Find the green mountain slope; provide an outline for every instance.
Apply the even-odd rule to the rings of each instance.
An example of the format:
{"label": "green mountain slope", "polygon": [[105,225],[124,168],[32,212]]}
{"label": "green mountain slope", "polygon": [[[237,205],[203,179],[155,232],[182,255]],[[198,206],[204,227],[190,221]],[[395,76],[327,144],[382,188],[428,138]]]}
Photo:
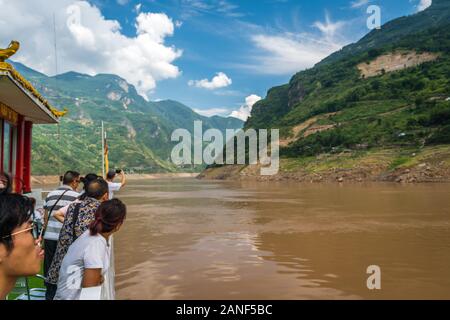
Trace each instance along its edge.
{"label": "green mountain slope", "polygon": [[[421,149],[437,145],[450,145],[450,0],[433,0],[432,6],[423,12],[391,21],[378,30],[373,31],[359,41],[328,57],[314,67],[294,75],[288,84],[270,89],[266,97],[255,105],[245,128],[279,128],[282,137],[280,154],[286,159],[315,159],[318,168],[321,164],[319,155],[347,153],[351,155],[378,149],[404,150],[409,156],[417,154]],[[401,161],[393,161],[390,169],[409,161],[400,153]],[[360,70],[371,67],[378,74],[364,75]],[[410,61],[417,58],[422,60],[410,66]],[[382,61],[392,61],[389,66]]]}
{"label": "green mountain slope", "polygon": [[[71,168],[84,172],[101,170],[101,133],[100,122],[104,121],[107,132],[111,167],[122,168],[137,172],[173,172],[187,169],[175,167],[170,160],[170,153],[175,144],[169,140],[174,129],[183,128],[193,132],[194,120],[202,121],[204,130],[214,128],[221,130],[242,128],[243,124],[241,120],[233,118],[214,117],[210,118],[199,115],[186,106],[176,101],[147,102],[136,91],[134,87],[118,76],[103,74],[92,76],[71,72],[51,77],[35,71],[19,63],[13,63],[15,68],[29,80],[55,106],[68,108],[69,112],[61,121],[60,126],[50,125],[35,126],[33,137],[33,174],[56,174],[61,171]],[[200,168],[191,167],[187,170],[199,170]]]}
{"label": "green mountain slope", "polygon": [[[287,85],[271,89],[266,98],[255,105],[246,127],[262,128],[271,127],[281,128],[284,137],[294,141],[284,150],[284,154],[294,156],[315,154],[336,147],[351,147],[361,143],[371,146],[384,146],[388,144],[417,144],[441,142],[450,142],[439,138],[449,123],[449,102],[444,100],[450,95],[450,2],[434,1],[433,5],[423,13],[390,22],[379,31],[373,32],[354,45],[336,55],[326,59],[313,68],[296,74]],[[405,54],[409,52],[423,52],[434,53],[439,56],[436,60],[394,72],[385,72],[378,76],[362,78],[357,66],[362,63],[368,64],[382,56],[395,53]],[[316,125],[334,126],[334,130],[329,130],[310,135],[302,140],[300,131],[295,138],[292,129],[310,119],[319,116]],[[367,42],[371,43],[370,49],[362,50],[359,54],[351,48],[364,48]],[[391,42],[392,34],[404,36],[395,42]],[[439,9],[439,19],[434,19],[435,8]],[[412,29],[409,20],[414,24]]]}
{"label": "green mountain slope", "polygon": [[342,58],[346,58],[360,54],[374,48],[378,48],[390,45],[397,46],[399,42],[403,37],[418,33],[419,30],[440,28],[449,22],[448,6],[449,6],[448,0],[433,0],[432,6],[425,10],[411,16],[398,18],[387,23],[380,30],[375,29],[368,34],[355,44],[350,44],[339,51],[334,53],[319,63],[319,65],[335,62]]}

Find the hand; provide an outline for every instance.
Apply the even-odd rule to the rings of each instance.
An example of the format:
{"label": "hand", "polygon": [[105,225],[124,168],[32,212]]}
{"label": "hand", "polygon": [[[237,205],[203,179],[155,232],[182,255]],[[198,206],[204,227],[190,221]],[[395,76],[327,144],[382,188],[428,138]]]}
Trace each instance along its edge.
{"label": "hand", "polygon": [[44,249],[42,247],[42,237],[39,237],[39,238],[35,240],[35,243],[36,249],[38,252],[39,259],[43,260],[44,258]]}

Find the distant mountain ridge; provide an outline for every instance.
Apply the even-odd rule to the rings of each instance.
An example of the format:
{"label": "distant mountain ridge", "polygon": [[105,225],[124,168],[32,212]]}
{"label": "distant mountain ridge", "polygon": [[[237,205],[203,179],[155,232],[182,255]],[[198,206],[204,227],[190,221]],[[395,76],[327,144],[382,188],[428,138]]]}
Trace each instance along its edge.
{"label": "distant mountain ridge", "polygon": [[93,76],[72,72],[68,72],[51,78],[20,63],[12,62],[15,68],[35,86],[51,103],[60,108],[67,107],[69,111],[68,115],[61,120],[61,134],[57,135],[57,126],[35,126],[33,138],[33,174],[54,174],[56,168],[66,169],[73,168],[84,172],[101,170],[101,153],[100,122],[104,121],[108,136],[111,166],[139,172],[170,172],[200,169],[195,167],[179,168],[173,165],[170,160],[171,150],[175,143],[170,141],[171,134],[175,129],[184,128],[191,132],[193,131],[194,121],[202,121],[204,129],[216,128],[222,131],[242,128],[244,122],[235,118],[214,117],[208,118],[195,113],[192,109],[178,102],[170,100],[155,102],[148,102],[137,93],[135,87],[119,76],[107,74],[100,74]]}

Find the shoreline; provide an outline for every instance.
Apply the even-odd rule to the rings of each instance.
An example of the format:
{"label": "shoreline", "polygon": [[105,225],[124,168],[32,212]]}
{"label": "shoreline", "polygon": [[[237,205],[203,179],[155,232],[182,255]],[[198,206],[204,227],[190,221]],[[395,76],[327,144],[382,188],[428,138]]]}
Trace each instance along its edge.
{"label": "shoreline", "polygon": [[291,172],[284,172],[271,176],[264,176],[255,174],[256,169],[243,166],[231,166],[234,168],[211,168],[207,169],[197,177],[197,179],[215,181],[241,181],[264,182],[289,182],[319,184],[366,183],[412,184],[450,183],[450,172],[444,175],[432,173],[430,168],[427,172],[419,172],[409,169],[390,171],[392,172],[372,172],[359,169],[361,168],[349,169],[335,169],[325,172],[318,173],[301,171]]}
{"label": "shoreline", "polygon": [[260,176],[261,165],[229,165],[207,168],[197,178],[211,180],[260,181],[293,181],[301,183],[339,183],[350,182],[361,183],[365,182],[410,183],[450,183],[450,146],[444,145],[418,149],[376,149],[365,151],[348,151],[337,154],[322,154],[314,157],[298,158],[281,158],[279,172],[272,176]]}
{"label": "shoreline", "polygon": [[[146,179],[147,180],[165,179],[186,178],[195,178],[201,173],[157,173],[153,174],[149,173],[150,174],[127,174],[125,178],[129,181],[142,180]],[[59,181],[59,175],[34,175],[31,177],[32,185],[38,185],[57,184]]]}
{"label": "shoreline", "polygon": [[[131,181],[136,180],[193,178],[208,180],[269,182],[276,181],[288,181],[300,183],[337,183],[352,182],[357,183],[372,182],[413,184],[414,183],[450,183],[450,145],[439,145],[421,148],[382,148],[366,150],[349,150],[338,153],[331,153],[301,158],[280,158],[279,171],[276,175],[268,176],[260,175],[261,165],[226,165],[207,168],[202,173],[161,173],[131,174],[127,175],[127,180]],[[58,184],[58,175],[45,175],[41,176],[35,175],[32,179],[32,185]]]}

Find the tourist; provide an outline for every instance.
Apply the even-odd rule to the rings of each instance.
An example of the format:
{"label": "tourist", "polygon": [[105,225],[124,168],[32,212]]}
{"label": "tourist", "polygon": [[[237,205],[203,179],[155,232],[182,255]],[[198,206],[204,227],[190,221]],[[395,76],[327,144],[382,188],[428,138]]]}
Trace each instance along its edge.
{"label": "tourist", "polygon": [[31,221],[31,216],[34,209],[30,199],[21,195],[4,192],[0,196],[0,300],[4,300],[9,292],[12,290],[18,277],[36,275],[40,270],[44,254],[40,244],[39,233]]}
{"label": "tourist", "polygon": [[69,207],[65,216],[63,226],[59,238],[55,255],[46,278],[46,282],[52,285],[55,289],[55,294],[57,286],[59,273],[61,264],[71,244],[86,231],[91,222],[95,220],[95,213],[102,202],[108,199],[108,186],[106,181],[101,178],[97,178],[97,179],[89,183],[87,189],[84,199],[77,203],[72,203]]}
{"label": "tourist", "polygon": [[[100,177],[96,174],[90,173],[80,179],[83,184],[83,190],[82,190],[78,199],[73,202],[79,202],[85,199],[86,197],[86,193],[89,183],[99,178]],[[67,211],[70,205],[70,204],[66,206],[57,210],[54,214],[55,219],[62,223],[64,222],[64,218]]]}
{"label": "tourist", "polygon": [[81,178],[81,182],[83,183],[83,189],[80,194],[80,199],[84,198],[85,197],[84,194],[86,193],[88,184],[93,181],[101,177],[96,174],[92,173],[90,173],[86,175],[87,176]]}
{"label": "tourist", "polygon": [[[55,190],[50,192],[45,199],[44,208],[45,212],[43,232],[45,253],[44,264],[44,276],[47,277],[49,269],[53,260],[55,254],[60,232],[62,227],[62,223],[55,219],[53,213],[76,200],[79,196],[77,189],[80,183],[80,174],[75,171],[67,171],[63,177],[63,185]],[[56,291],[56,287],[49,283],[45,282],[46,288],[46,299],[51,300]]]}
{"label": "tourist", "polygon": [[[106,176],[106,179],[108,183],[109,193],[109,198],[110,200],[114,198],[114,193],[115,191],[119,191],[122,187],[124,187],[126,183],[126,179],[125,174],[123,170],[109,170]],[[121,183],[115,183],[114,180],[117,175],[120,175],[121,179]]]}
{"label": "tourist", "polygon": [[57,293],[54,300],[79,300],[82,288],[96,287],[101,285],[104,277],[109,267],[110,261],[109,239],[111,235],[119,230],[125,219],[126,215],[126,207],[119,199],[114,199],[102,203],[95,214],[95,220],[90,224],[89,229],[82,234],[70,247],[62,262],[59,276]]}
{"label": "tourist", "polygon": [[2,172],[1,174],[0,172],[0,193],[11,193],[12,186],[11,183],[9,175],[6,175],[8,174]]}

